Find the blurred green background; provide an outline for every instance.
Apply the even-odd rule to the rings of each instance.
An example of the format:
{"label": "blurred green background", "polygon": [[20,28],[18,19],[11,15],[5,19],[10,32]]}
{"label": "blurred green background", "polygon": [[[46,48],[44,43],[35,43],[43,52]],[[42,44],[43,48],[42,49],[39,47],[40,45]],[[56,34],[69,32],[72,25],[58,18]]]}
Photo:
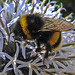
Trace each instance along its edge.
{"label": "blurred green background", "polygon": [[[63,18],[64,17],[70,14],[71,13],[73,13],[72,21],[73,20],[75,19],[75,0],[51,0],[52,1],[56,1],[59,6],[60,6],[61,3],[63,3],[63,7],[66,8],[67,11],[65,13],[64,9],[62,12],[63,14]],[[49,0],[46,0],[46,4],[47,3]],[[29,0],[30,3],[32,0]],[[44,0],[40,0],[42,1]]]}
{"label": "blurred green background", "polygon": [[[72,21],[73,20],[75,19],[75,0],[51,0],[52,1],[56,1],[59,6],[60,6],[61,3],[63,3],[63,7],[66,8],[67,11],[65,13],[64,9],[62,12],[64,17],[70,14],[71,13],[73,13]],[[49,0],[45,0],[48,2]],[[44,0],[40,0],[42,1]]]}
{"label": "blurred green background", "polygon": [[66,11],[62,11],[64,17],[65,16],[66,16],[73,12],[73,15],[72,20],[74,20],[75,18],[75,0],[50,0],[53,1],[57,1],[58,6],[61,2],[63,3],[63,7],[66,8],[67,11],[65,12]]}

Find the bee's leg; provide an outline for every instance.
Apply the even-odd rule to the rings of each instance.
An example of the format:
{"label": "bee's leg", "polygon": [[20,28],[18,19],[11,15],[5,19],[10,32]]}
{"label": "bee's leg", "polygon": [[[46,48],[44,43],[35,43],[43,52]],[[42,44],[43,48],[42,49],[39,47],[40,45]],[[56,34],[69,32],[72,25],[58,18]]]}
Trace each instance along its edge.
{"label": "bee's leg", "polygon": [[50,44],[51,43],[47,43],[46,46],[46,52],[44,56],[43,63],[44,65],[45,63],[45,59],[47,59],[49,54],[49,51],[52,52],[52,48]]}
{"label": "bee's leg", "polygon": [[39,54],[41,51],[40,44],[39,40],[36,40],[37,44],[36,54]]}

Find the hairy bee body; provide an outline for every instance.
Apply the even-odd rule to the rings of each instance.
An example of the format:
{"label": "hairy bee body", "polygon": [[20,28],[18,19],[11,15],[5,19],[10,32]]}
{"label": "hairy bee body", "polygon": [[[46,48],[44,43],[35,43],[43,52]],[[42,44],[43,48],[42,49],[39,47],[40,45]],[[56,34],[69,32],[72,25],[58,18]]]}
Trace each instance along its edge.
{"label": "hairy bee body", "polygon": [[36,39],[37,40],[37,44],[38,48],[37,47],[36,52],[39,52],[40,50],[40,44],[43,44],[41,43],[45,44],[46,48],[45,58],[49,57],[48,56],[48,52],[54,50],[58,50],[58,48],[59,48],[62,41],[61,32],[59,31],[37,31],[40,30],[45,24],[44,20],[38,15],[36,14],[28,14],[30,15],[25,15],[21,17],[21,18],[17,23],[15,26],[14,30],[13,31],[15,34],[15,36],[23,37],[23,39],[30,39],[28,40]]}

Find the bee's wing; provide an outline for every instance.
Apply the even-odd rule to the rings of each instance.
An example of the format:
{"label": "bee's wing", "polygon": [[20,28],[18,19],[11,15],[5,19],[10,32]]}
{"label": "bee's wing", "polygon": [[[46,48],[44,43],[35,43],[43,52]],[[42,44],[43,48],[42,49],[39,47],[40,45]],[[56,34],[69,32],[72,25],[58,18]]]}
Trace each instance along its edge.
{"label": "bee's wing", "polygon": [[75,25],[65,20],[61,19],[48,18],[44,18],[45,23],[41,29],[38,31],[58,31],[62,32],[63,31],[67,31],[75,29]]}

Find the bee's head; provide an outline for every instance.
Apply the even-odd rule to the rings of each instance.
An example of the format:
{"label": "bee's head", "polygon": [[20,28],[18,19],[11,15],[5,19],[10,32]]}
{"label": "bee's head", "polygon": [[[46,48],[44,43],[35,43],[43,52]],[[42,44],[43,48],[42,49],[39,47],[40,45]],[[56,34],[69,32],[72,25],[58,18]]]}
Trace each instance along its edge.
{"label": "bee's head", "polygon": [[16,39],[20,39],[23,38],[21,39],[26,39],[26,37],[24,33],[20,24],[20,21],[17,21],[13,27],[12,33],[13,32]]}
{"label": "bee's head", "polygon": [[14,26],[13,31],[16,37],[17,36],[25,38],[23,39],[29,38],[29,35],[32,33],[36,33],[40,28],[41,30],[41,28],[44,24],[44,22],[42,18],[37,14],[28,14],[30,15],[25,15],[21,17],[21,19],[17,22],[16,23]]}

